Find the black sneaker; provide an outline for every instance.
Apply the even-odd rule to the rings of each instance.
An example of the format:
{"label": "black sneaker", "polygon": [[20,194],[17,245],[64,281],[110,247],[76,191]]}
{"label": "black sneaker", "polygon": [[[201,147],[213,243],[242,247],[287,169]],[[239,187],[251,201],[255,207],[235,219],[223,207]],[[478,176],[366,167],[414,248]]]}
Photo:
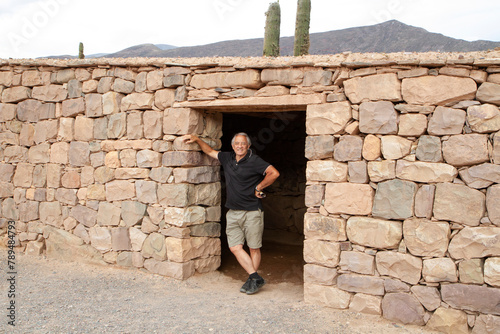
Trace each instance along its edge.
{"label": "black sneaker", "polygon": [[250,286],[250,283],[252,279],[248,278],[247,280],[240,289],[240,292],[245,293],[246,293]]}
{"label": "black sneaker", "polygon": [[246,292],[246,294],[250,295],[255,293],[259,291],[259,290],[265,283],[264,279],[251,279],[250,284]]}

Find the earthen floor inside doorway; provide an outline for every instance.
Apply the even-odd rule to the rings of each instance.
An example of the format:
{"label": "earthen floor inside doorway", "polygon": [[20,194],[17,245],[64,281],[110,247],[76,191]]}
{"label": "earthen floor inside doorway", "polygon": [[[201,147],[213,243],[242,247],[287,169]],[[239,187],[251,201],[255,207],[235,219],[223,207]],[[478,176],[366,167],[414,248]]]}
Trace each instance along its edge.
{"label": "earthen floor inside doorway", "polygon": [[[260,275],[266,279],[267,283],[283,283],[283,282],[301,285],[303,284],[303,246],[293,245],[286,245],[269,241],[264,241],[263,246],[261,250],[262,254],[262,258],[261,265],[258,271]],[[226,242],[222,241],[222,247],[221,266],[218,270],[225,275],[235,279],[245,281],[248,275],[241,267],[234,256],[230,251]],[[225,235],[220,238],[223,240]]]}

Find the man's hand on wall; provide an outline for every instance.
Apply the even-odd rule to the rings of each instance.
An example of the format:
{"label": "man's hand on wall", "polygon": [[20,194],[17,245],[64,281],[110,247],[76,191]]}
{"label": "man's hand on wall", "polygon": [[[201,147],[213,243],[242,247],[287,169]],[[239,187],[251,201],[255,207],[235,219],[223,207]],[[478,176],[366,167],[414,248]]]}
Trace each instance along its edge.
{"label": "man's hand on wall", "polygon": [[217,159],[218,151],[214,150],[210,146],[197,136],[193,134],[188,134],[180,137],[182,141],[189,144],[193,143],[197,143],[200,147],[204,153],[215,159]]}
{"label": "man's hand on wall", "polygon": [[186,143],[190,144],[191,143],[197,142],[197,139],[199,139],[196,135],[186,134],[188,135],[181,136],[181,140]]}

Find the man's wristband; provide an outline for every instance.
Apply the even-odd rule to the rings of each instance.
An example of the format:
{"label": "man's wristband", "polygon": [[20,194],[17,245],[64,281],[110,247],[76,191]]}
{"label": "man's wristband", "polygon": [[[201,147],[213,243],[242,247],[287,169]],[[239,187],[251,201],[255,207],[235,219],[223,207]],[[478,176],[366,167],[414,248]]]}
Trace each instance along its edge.
{"label": "man's wristband", "polygon": [[266,195],[262,190],[258,190],[256,186],[255,189],[255,190],[258,194],[260,196],[263,198],[264,197],[266,197]]}

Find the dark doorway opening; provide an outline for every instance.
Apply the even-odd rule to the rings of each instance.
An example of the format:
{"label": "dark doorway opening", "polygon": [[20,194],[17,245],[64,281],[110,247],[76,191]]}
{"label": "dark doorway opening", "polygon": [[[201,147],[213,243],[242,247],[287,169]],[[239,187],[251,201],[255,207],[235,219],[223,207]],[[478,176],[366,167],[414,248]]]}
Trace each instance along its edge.
{"label": "dark doorway opening", "polygon": [[[251,137],[252,143],[251,149],[266,161],[270,163],[280,171],[280,177],[274,184],[266,189],[267,197],[263,200],[265,223],[262,252],[262,261],[258,272],[270,283],[289,282],[299,284],[303,284],[303,218],[306,211],[304,199],[306,178],[305,173],[306,166],[305,149],[305,112],[286,112],[223,113],[223,124],[222,151],[231,151],[231,140],[234,134],[241,132],[245,132]],[[225,215],[227,211],[224,207],[225,199],[225,180],[222,172],[222,215],[221,219],[222,229],[221,239],[222,245],[222,258],[220,271],[236,279],[246,279],[246,273],[238,264],[228,247],[225,232]]]}

